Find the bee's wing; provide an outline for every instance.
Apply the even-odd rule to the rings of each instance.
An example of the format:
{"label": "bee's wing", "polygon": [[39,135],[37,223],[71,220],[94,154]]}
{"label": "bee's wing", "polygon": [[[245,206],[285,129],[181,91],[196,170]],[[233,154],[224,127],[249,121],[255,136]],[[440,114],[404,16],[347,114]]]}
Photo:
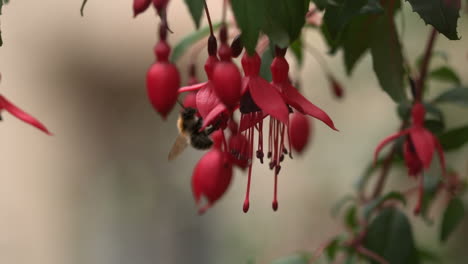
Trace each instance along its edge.
{"label": "bee's wing", "polygon": [[179,134],[176,139],[170,151],[168,156],[168,160],[170,161],[174,159],[182,153],[188,145],[188,141],[186,137],[184,135],[180,134]]}

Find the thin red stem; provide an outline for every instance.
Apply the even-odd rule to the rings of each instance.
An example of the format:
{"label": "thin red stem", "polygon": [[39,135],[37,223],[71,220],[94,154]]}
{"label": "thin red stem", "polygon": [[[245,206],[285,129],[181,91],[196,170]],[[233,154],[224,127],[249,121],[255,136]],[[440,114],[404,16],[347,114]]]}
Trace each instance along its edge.
{"label": "thin red stem", "polygon": [[422,99],[425,83],[427,76],[428,71],[431,57],[432,57],[432,53],[437,35],[438,31],[434,28],[432,28],[427,42],[426,47],[424,54],[424,55],[420,69],[419,77],[417,81],[417,90],[416,101],[422,101]]}

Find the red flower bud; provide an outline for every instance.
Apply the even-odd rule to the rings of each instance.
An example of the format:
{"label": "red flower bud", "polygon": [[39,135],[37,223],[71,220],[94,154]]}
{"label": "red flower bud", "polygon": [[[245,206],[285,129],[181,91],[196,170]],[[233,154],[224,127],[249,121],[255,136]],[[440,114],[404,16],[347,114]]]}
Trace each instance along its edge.
{"label": "red flower bud", "polygon": [[291,115],[289,126],[289,129],[291,144],[292,147],[296,152],[301,153],[307,145],[309,141],[310,137],[311,129],[311,125],[310,121],[303,113],[296,112]]}
{"label": "red flower bud", "polygon": [[134,0],[133,5],[134,16],[136,17],[139,14],[143,12],[148,8],[152,1],[150,0]]}
{"label": "red flower bud", "polygon": [[[195,200],[199,208],[199,214],[203,213],[226,192],[227,188],[228,188],[232,178],[232,167],[227,160],[226,154],[217,149],[213,149],[202,157],[195,167],[192,178],[192,189]],[[207,199],[207,204],[200,207],[200,203],[202,196]]]}
{"label": "red flower bud", "polygon": [[180,78],[179,73],[176,67],[167,60],[170,52],[170,48],[166,42],[162,41],[157,44],[155,48],[156,57],[158,61],[150,67],[147,73],[147,90],[148,96],[153,106],[161,115],[164,119],[176,103],[178,94],[178,89],[180,86]]}
{"label": "red flower bud", "polygon": [[239,70],[233,62],[229,61],[222,61],[217,63],[213,71],[213,80],[214,89],[221,102],[225,104],[227,107],[232,109],[236,107],[240,100],[241,94],[242,78]]}

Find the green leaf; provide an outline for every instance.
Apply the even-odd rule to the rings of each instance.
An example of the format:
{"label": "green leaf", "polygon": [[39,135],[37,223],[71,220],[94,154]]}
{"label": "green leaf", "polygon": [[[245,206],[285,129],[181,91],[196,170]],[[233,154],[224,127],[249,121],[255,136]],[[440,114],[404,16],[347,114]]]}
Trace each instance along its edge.
{"label": "green leaf", "polygon": [[[417,253],[415,248],[411,226],[406,216],[395,208],[388,208],[381,211],[381,212],[370,224],[367,235],[364,241],[365,247],[387,260],[391,264],[413,264],[418,261],[417,258]],[[370,263],[376,263],[378,262],[372,261]]]}
{"label": "green leaf", "polygon": [[460,223],[464,217],[465,211],[463,203],[459,198],[453,198],[449,204],[444,212],[441,226],[440,239],[441,242],[445,242],[451,234],[456,228]]}
{"label": "green leaf", "polygon": [[273,60],[274,56],[273,50],[270,48],[268,48],[262,55],[261,61],[260,76],[266,80],[270,82],[272,81],[272,75],[270,70],[270,66]]}
{"label": "green leaf", "polygon": [[[172,62],[176,62],[186,51],[193,44],[198,41],[209,35],[210,31],[209,26],[206,26],[190,34],[183,38],[180,42],[176,44],[171,55],[170,59]],[[218,23],[213,24],[213,30],[217,30],[220,26],[222,24],[218,22]]]}
{"label": "green leaf", "polygon": [[198,29],[200,25],[200,21],[203,13],[204,5],[204,0],[184,0],[188,8],[192,18],[195,24],[197,29]]}
{"label": "green leaf", "polygon": [[292,53],[296,59],[299,66],[301,67],[303,64],[303,45],[302,40],[303,39],[299,38],[291,44],[290,49],[292,52]]}
{"label": "green leaf", "polygon": [[426,23],[431,25],[448,38],[452,40],[456,40],[459,39],[457,32],[457,24],[459,16],[460,5],[460,1],[454,0],[407,0],[412,6],[414,12],[418,13],[425,22]]}
{"label": "green leaf", "polygon": [[368,16],[360,16],[353,19],[353,20],[344,34],[343,41],[342,45],[343,47],[345,65],[347,74],[350,75],[356,64],[369,48],[372,40],[372,34],[368,33],[373,31],[373,25],[375,18]]}
{"label": "green leaf", "polygon": [[419,248],[417,249],[419,257],[423,264],[424,263],[428,262],[431,263],[442,263],[442,261],[440,257],[434,253],[429,250],[421,248]]}
{"label": "green leaf", "polygon": [[450,151],[455,150],[461,148],[464,144],[468,143],[468,125],[465,126],[456,128],[448,131],[444,133],[439,136],[439,140],[445,152],[446,151]]}
{"label": "green leaf", "polygon": [[384,12],[384,9],[380,3],[380,1],[378,0],[368,0],[367,4],[366,4],[361,8],[360,13],[363,14],[380,14]]}
{"label": "green leaf", "polygon": [[267,0],[257,0],[253,1],[249,0],[235,0],[231,2],[232,9],[238,25],[242,32],[241,37],[242,43],[250,55],[254,54],[260,30],[265,22],[266,16],[266,9],[268,5]]}
{"label": "green leaf", "polygon": [[429,76],[430,78],[446,82],[449,82],[458,85],[462,84],[461,83],[461,81],[457,73],[451,68],[446,66],[443,66],[429,72]]}
{"label": "green leaf", "polygon": [[387,10],[385,16],[381,16],[375,21],[374,28],[374,37],[371,43],[371,52],[373,60],[373,67],[381,87],[396,102],[406,101],[406,95],[404,87],[403,76],[404,76],[403,57],[398,36],[393,19],[393,15],[390,19],[390,15],[395,11]]}
{"label": "green leaf", "polygon": [[85,5],[86,5],[88,0],[83,0],[82,5],[80,9],[80,12],[81,16],[84,16],[84,11]]}
{"label": "green leaf", "polygon": [[328,0],[311,0],[311,2],[315,4],[318,9],[321,10],[325,9],[326,6],[328,2]]}
{"label": "green leaf", "polygon": [[[310,0],[267,0],[266,9],[266,17],[265,22],[262,28],[263,32],[267,34],[273,44],[277,45],[281,48],[286,48],[299,37],[301,30],[305,23],[305,16],[308,10]],[[255,1],[246,0],[250,5]]]}
{"label": "green leaf", "polygon": [[383,196],[373,200],[367,204],[364,208],[364,214],[365,218],[369,218],[370,217],[372,212],[381,205],[385,202],[389,200],[395,200],[399,201],[404,205],[406,205],[406,199],[401,193],[394,191]]}
{"label": "green leaf", "polygon": [[433,103],[450,103],[457,104],[461,106],[468,106],[468,87],[459,86],[445,92],[441,94],[435,99],[434,98]]}
{"label": "green leaf", "polygon": [[352,230],[354,230],[357,228],[358,224],[357,215],[356,217],[357,211],[357,210],[356,206],[349,207],[345,215],[345,221],[346,226]]}
{"label": "green leaf", "polygon": [[308,264],[310,257],[308,254],[302,253],[297,253],[297,254],[279,259],[272,262],[272,264]]}
{"label": "green leaf", "polygon": [[337,43],[340,41],[341,35],[346,27],[351,21],[355,16],[359,15],[361,9],[366,3],[367,5],[367,0],[335,0],[327,5],[325,14],[323,20],[323,27],[326,27],[330,39],[332,43]]}
{"label": "green leaf", "polygon": [[340,248],[340,240],[339,238],[335,238],[326,246],[325,250],[328,260],[333,261],[335,258]]}

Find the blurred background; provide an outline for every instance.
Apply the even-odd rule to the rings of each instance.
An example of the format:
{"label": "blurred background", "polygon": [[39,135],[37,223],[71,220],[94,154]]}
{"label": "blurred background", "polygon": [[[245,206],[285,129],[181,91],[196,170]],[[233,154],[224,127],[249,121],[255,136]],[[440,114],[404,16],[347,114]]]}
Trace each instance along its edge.
{"label": "blurred background", "polygon": [[[327,59],[333,71],[345,87],[345,99],[340,101],[334,98],[325,76],[312,56],[306,54],[306,63],[299,74],[306,96],[329,113],[340,132],[334,132],[315,121],[312,141],[304,155],[285,162],[279,178],[280,209],[276,213],[271,210],[273,178],[267,167],[254,166],[250,211],[246,215],[241,211],[247,177],[238,170],[226,195],[203,216],[198,216],[190,186],[192,169],[203,153],[189,149],[173,162],[167,162],[167,154],[176,136],[177,110],[164,123],[151,107],[146,97],[145,78],[147,68],[154,60],[152,49],[156,41],[157,19],[151,9],[133,20],[131,0],[108,1],[89,0],[83,18],[79,16],[80,1],[43,0],[39,1],[13,1],[4,7],[0,18],[4,46],[0,48],[1,93],[22,108],[44,122],[55,135],[50,137],[4,113],[0,134],[0,263],[30,264],[203,263],[236,264],[254,260],[258,263],[268,263],[279,257],[303,250],[313,251],[327,239],[341,231],[340,219],[330,216],[330,207],[343,195],[353,192],[353,184],[371,160],[374,148],[381,139],[399,127],[394,104],[380,89],[372,69],[369,54],[361,62],[351,79],[345,76],[341,55]],[[440,215],[436,207],[433,213],[434,225],[428,226],[421,220],[415,218],[417,243],[443,256],[443,263],[467,263],[468,255],[463,239],[468,235],[468,221],[464,222],[446,245],[437,243]],[[449,53],[449,64],[456,68],[464,83],[468,83],[468,44],[468,21],[466,13],[459,22],[460,41],[449,41],[442,37],[438,39],[436,49]],[[405,3],[403,40],[407,55],[413,61],[422,51],[428,34],[428,28]],[[182,0],[172,0],[169,7],[169,22],[174,33],[168,38],[173,45],[195,29]],[[468,146],[448,157],[448,163],[466,177],[468,173]],[[468,110],[444,105],[449,128],[467,123]],[[305,33],[307,42],[326,54],[326,47],[317,32],[310,30]],[[387,187],[416,183],[407,179],[404,171],[395,170]],[[214,21],[219,20],[222,0],[208,0]],[[178,62],[186,82],[188,55]],[[448,87],[434,82],[430,90],[435,94]],[[199,58],[201,66],[206,56],[204,51]],[[204,78],[200,65],[199,78]]]}

